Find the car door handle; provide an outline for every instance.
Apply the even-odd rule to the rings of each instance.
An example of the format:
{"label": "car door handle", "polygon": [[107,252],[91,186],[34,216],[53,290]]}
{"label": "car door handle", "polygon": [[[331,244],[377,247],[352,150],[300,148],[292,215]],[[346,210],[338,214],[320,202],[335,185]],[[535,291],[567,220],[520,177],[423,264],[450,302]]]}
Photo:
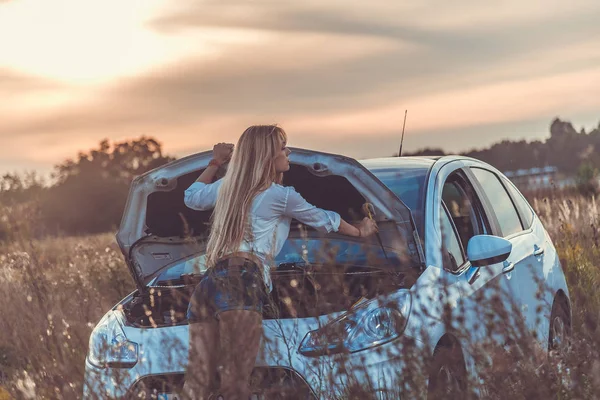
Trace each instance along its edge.
{"label": "car door handle", "polygon": [[544,249],[539,247],[536,245],[534,245],[534,250],[533,255],[537,257],[543,255],[545,250]]}
{"label": "car door handle", "polygon": [[513,262],[505,261],[503,264],[502,274],[503,273],[507,273],[513,271],[515,267],[515,265]]}

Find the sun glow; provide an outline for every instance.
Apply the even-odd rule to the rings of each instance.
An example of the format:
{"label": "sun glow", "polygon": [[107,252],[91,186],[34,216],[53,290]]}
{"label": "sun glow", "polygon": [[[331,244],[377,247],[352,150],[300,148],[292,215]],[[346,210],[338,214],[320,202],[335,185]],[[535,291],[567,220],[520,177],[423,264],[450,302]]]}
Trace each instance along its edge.
{"label": "sun glow", "polygon": [[23,73],[75,84],[87,84],[102,83],[117,77],[131,75],[159,64],[189,55],[191,49],[198,54],[215,52],[215,48],[193,36],[185,38],[160,35],[146,25],[166,2],[162,0],[106,0],[102,1],[78,0],[14,0],[0,5],[0,66]]}

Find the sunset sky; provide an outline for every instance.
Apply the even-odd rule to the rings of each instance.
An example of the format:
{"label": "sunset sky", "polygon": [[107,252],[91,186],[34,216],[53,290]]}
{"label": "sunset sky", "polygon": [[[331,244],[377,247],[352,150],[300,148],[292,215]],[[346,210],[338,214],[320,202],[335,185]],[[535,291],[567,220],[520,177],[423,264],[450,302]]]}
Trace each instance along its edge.
{"label": "sunset sky", "polygon": [[408,109],[404,150],[434,147],[456,152],[489,145],[502,139],[542,139],[548,136],[549,123],[557,116],[572,122],[577,129],[594,129],[600,121],[600,0],[517,0],[479,1],[416,0],[364,1],[339,0],[269,1],[239,0],[0,0],[0,173],[35,170],[46,174],[56,163],[96,146],[101,139],[122,140],[148,134],[160,140],[168,154],[181,156],[211,148],[214,142],[235,141],[248,124],[279,122],[288,132],[291,146],[310,148],[362,158],[389,156],[398,149],[404,111]]}

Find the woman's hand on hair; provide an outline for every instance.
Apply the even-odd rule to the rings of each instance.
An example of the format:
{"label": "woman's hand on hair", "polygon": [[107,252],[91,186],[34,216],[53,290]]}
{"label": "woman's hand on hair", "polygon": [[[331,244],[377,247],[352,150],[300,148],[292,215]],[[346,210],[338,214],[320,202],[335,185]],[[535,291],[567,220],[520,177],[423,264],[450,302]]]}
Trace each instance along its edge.
{"label": "woman's hand on hair", "polygon": [[219,143],[214,145],[213,152],[213,158],[222,165],[230,161],[234,148],[234,144],[226,143]]}
{"label": "woman's hand on hair", "polygon": [[367,237],[372,235],[377,232],[378,232],[378,227],[375,221],[371,219],[365,217],[361,222],[358,227],[360,233],[359,237]]}

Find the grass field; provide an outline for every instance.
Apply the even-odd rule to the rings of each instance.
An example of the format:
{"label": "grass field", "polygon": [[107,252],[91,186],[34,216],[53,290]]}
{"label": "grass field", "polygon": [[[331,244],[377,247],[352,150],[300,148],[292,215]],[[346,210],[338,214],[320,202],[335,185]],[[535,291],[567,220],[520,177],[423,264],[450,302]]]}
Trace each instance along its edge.
{"label": "grass field", "polygon": [[[90,332],[101,316],[118,301],[135,288],[119,250],[115,247],[113,234],[82,237],[60,237],[37,240],[28,239],[27,224],[19,223],[12,242],[0,244],[0,301],[2,305],[0,339],[0,398],[68,399],[81,397],[84,361]],[[573,310],[573,343],[571,351],[558,360],[552,359],[548,374],[540,376],[539,369],[535,370],[513,366],[512,372],[518,371],[519,379],[511,381],[510,389],[489,396],[496,398],[546,398],[549,390],[559,394],[558,398],[571,399],[600,398],[600,337],[598,327],[600,312],[600,214],[596,200],[588,198],[572,197],[568,198],[534,199],[532,203],[549,232],[559,253],[568,280]]]}

